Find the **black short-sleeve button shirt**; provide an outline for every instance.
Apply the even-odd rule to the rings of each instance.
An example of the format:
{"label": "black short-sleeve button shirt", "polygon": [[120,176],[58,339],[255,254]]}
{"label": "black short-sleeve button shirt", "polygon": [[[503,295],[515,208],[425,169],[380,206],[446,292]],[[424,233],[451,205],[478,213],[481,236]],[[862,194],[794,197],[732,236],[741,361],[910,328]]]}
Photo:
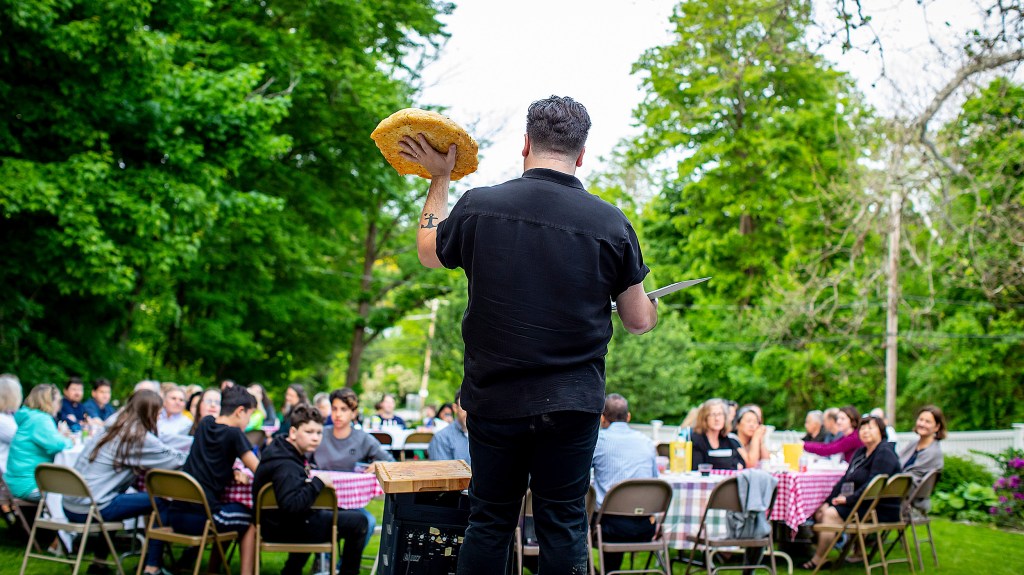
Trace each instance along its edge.
{"label": "black short-sleeve button shirt", "polygon": [[473,189],[465,193],[438,228],[436,254],[445,268],[463,268],[468,279],[469,302],[464,315],[465,369],[461,401],[469,413],[491,418],[513,418],[566,410],[601,413],[604,401],[604,358],[612,332],[610,301],[631,286],[641,282],[648,273],[635,232],[622,211],[587,192],[575,176],[548,169],[530,169],[519,178],[493,187]]}

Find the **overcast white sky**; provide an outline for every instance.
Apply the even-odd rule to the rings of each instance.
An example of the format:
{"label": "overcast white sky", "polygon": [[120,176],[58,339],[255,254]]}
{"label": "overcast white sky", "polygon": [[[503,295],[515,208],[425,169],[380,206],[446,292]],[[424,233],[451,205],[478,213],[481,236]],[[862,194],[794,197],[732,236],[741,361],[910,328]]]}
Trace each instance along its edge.
{"label": "overcast white sky", "polygon": [[[474,137],[492,139],[492,145],[481,152],[479,171],[455,184],[458,190],[496,183],[520,175],[522,167],[521,149],[526,109],[531,101],[554,94],[571,96],[586,105],[593,121],[584,166],[576,173],[586,185],[590,173],[602,167],[599,158],[608,156],[618,141],[637,132],[631,113],[641,99],[640,78],[631,74],[632,66],[646,49],[673,41],[669,19],[676,0],[460,0],[451,16],[444,19],[451,37],[441,57],[426,70],[421,104],[447,106],[449,116],[469,129]],[[970,18],[969,0],[940,0],[930,3],[925,13],[915,0],[863,0],[863,4],[885,46],[887,74],[896,81],[904,82],[903,91],[911,94],[910,107],[922,105],[912,96],[943,84],[951,74],[948,63],[940,62],[929,38],[955,37]],[[881,108],[897,106],[887,83],[872,87],[879,75],[879,55],[833,50],[824,51],[840,68],[852,72],[871,103]],[[817,0],[823,12],[836,4],[838,0]]]}

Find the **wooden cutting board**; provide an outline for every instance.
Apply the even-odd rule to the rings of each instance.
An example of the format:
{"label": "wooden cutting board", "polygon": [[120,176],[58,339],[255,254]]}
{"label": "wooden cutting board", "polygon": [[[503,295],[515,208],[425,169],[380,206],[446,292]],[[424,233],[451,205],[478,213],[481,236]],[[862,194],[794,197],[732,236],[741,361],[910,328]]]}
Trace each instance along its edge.
{"label": "wooden cutting board", "polygon": [[379,462],[375,466],[377,477],[385,494],[444,491],[460,491],[468,488],[471,477],[471,470],[464,460],[447,460],[443,461]]}

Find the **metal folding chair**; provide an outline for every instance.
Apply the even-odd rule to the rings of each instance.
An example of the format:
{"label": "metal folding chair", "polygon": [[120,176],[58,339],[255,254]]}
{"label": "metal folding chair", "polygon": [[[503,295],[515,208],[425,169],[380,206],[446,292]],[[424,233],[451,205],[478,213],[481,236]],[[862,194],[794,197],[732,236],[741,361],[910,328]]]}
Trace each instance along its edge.
{"label": "metal folding chair", "polygon": [[434,432],[414,432],[406,437],[403,448],[399,456],[400,461],[405,461],[407,456],[407,451],[412,450],[422,450],[429,460],[428,446],[434,436]]}
{"label": "metal folding chair", "polygon": [[[919,568],[923,572],[924,566],[921,551],[921,543],[928,543],[931,549],[934,566],[939,566],[933,535],[930,526],[931,522],[927,512],[913,505],[917,501],[930,498],[932,493],[939,478],[940,472],[936,470],[925,475],[908,497],[902,511],[904,520],[908,523],[913,537]],[[927,532],[927,539],[920,539],[916,528],[923,526]]]}
{"label": "metal folding chair", "polygon": [[[905,531],[909,524],[903,518],[895,522],[888,523],[878,522],[869,528],[870,531],[875,532],[880,536],[878,544],[871,552],[868,557],[870,568],[883,567],[883,572],[888,573],[888,565],[904,562],[909,565],[911,573],[915,572],[913,561]],[[908,474],[897,474],[890,477],[879,496],[879,501],[887,499],[898,499],[901,509],[905,506],[909,496],[913,490],[913,477]],[[896,544],[901,542],[906,556],[901,559],[892,559],[887,556]],[[888,551],[884,546],[885,538],[891,533],[895,533],[898,538],[890,545]],[[880,562],[874,564],[873,559],[875,551],[879,554]],[[875,512],[877,517],[877,506]]]}
{"label": "metal folding chair", "polygon": [[[713,490],[705,507],[697,534],[685,536],[693,545],[685,574],[688,574],[696,564],[694,560],[697,550],[704,551],[704,567],[710,575],[724,570],[747,570],[766,569],[773,575],[777,573],[772,529],[764,538],[736,539],[726,537],[712,538],[709,534],[708,519],[710,512],[742,512],[737,476],[733,476],[721,481]],[[727,548],[754,549],[760,548],[768,550],[769,565],[757,564],[732,565],[713,567],[714,555]],[[773,510],[778,491],[777,484],[772,491],[771,500],[765,513],[769,518]]]}
{"label": "metal folding chair", "polygon": [[[72,575],[77,575],[82,562],[89,534],[102,534],[113,558],[113,562],[93,559],[94,563],[116,566],[117,571],[120,575],[124,575],[120,560],[109,532],[121,530],[125,527],[122,522],[104,522],[89,488],[80,474],[72,468],[44,463],[38,465],[35,470],[35,480],[41,495],[35,518],[31,528],[28,542],[19,575],[24,575],[29,558],[53,561],[73,565]],[[70,553],[74,558],[53,556],[45,553],[33,553],[33,547],[40,548],[36,544],[36,535],[39,529],[58,530],[80,534],[79,548],[76,555],[72,546]],[[66,519],[56,519],[49,508],[46,500],[49,493],[84,498],[90,501],[85,523],[72,522]]]}
{"label": "metal folding chair", "polygon": [[[668,543],[662,528],[664,518],[669,508],[672,497],[672,488],[668,483],[659,479],[628,479],[616,484],[609,489],[600,508],[598,509],[595,524],[600,570],[603,575],[611,575],[615,573],[660,573],[664,575],[671,575],[671,570]],[[604,542],[601,521],[606,516],[643,517],[654,517],[655,535],[651,541],[626,542]],[[605,570],[604,559],[604,551],[622,553],[649,552],[657,561],[660,568],[651,569],[649,564],[643,569],[620,570],[609,572]]]}
{"label": "metal folding chair", "polygon": [[[236,541],[238,536],[237,532],[218,533],[204,491],[195,479],[183,472],[158,469],[152,469],[147,474],[145,480],[146,490],[150,499],[152,510],[147,525],[146,534],[141,551],[141,557],[145,558],[151,540],[156,540],[171,544],[199,547],[192,575],[198,575],[204,548],[211,543],[220,556],[226,573],[230,575],[229,557],[223,546],[224,541],[230,545]],[[201,534],[193,535],[176,532],[172,527],[163,525],[157,504],[157,498],[199,505],[205,512],[206,520]],[[137,575],[141,575],[145,561],[140,559]]]}
{"label": "metal folding chair", "polygon": [[[37,503],[14,498],[4,480],[2,472],[0,472],[0,504],[8,506],[15,518],[15,522],[23,529],[26,537],[30,537],[31,533],[31,526],[27,518],[23,509],[36,509]],[[36,541],[34,545],[36,551],[41,553],[42,549]],[[32,511],[33,517],[36,511]]]}
{"label": "metal folding chair", "polygon": [[[834,548],[840,535],[845,533],[851,536],[856,536],[861,548],[863,563],[867,574],[870,575],[871,569],[868,559],[868,554],[862,551],[867,549],[865,535],[876,534],[876,542],[880,543],[880,537],[878,531],[873,528],[877,522],[874,510],[880,498],[880,495],[885,486],[889,475],[881,474],[874,477],[864,490],[846,520],[840,524],[814,524],[813,531],[820,533],[833,533],[837,535],[832,544],[826,552],[825,557]],[[853,545],[851,540],[843,549],[838,560],[834,565],[839,565],[846,556]],[[826,562],[824,561],[815,568],[813,573],[817,573]]]}
{"label": "metal folding chair", "polygon": [[278,509],[278,503],[271,483],[263,486],[257,496],[255,514],[256,536],[256,546],[255,575],[260,575],[262,552],[285,553],[314,553],[329,552],[331,556],[331,571],[337,563],[337,543],[338,537],[337,524],[338,508],[336,494],[333,488],[328,486],[323,488],[312,506],[310,510],[329,510],[332,514],[330,538],[324,542],[291,543],[267,541],[263,530],[262,521],[268,510]]}

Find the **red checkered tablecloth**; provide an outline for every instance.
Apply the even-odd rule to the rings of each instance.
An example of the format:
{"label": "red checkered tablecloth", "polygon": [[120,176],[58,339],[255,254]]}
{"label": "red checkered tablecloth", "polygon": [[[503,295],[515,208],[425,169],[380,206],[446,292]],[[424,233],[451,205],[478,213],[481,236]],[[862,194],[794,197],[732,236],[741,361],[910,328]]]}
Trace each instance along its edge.
{"label": "red checkered tablecloth", "polygon": [[[844,474],[844,470],[817,470],[804,472],[781,471],[772,473],[779,480],[778,493],[771,520],[783,522],[794,531],[815,512]],[[673,499],[665,521],[665,531],[669,538],[669,545],[676,549],[690,548],[685,539],[687,534],[695,534],[699,528],[701,517],[712,490],[720,480],[737,472],[729,470],[713,470],[710,477],[686,474],[661,476],[673,486]],[[724,513],[713,513],[708,516],[712,536],[725,536]]]}
{"label": "red checkered tablecloth", "polygon": [[[352,509],[365,507],[372,498],[383,495],[383,491],[375,475],[370,473],[361,473],[326,471],[319,471],[318,473],[329,475],[337,496],[339,508]],[[222,500],[241,503],[251,508],[254,504],[251,484],[232,483],[225,491]]]}

